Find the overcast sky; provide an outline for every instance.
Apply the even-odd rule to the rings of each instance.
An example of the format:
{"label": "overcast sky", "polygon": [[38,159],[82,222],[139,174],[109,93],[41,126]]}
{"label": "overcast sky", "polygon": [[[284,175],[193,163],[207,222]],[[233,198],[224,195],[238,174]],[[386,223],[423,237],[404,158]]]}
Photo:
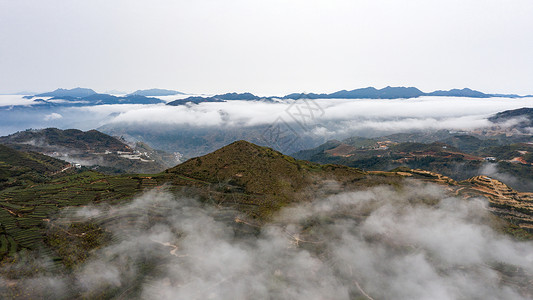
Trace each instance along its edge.
{"label": "overcast sky", "polygon": [[197,0],[193,1],[165,0],[138,1],[134,0],[47,0],[0,0],[0,92],[39,91],[80,86],[93,88],[98,91],[119,90],[127,91],[151,87],[169,88],[192,93],[215,93],[233,91],[278,95],[291,92],[326,92],[370,86],[416,86],[424,91],[468,87],[490,92],[533,94],[533,0],[405,0],[371,0],[365,1],[345,0],[276,0],[270,1],[248,0]]}

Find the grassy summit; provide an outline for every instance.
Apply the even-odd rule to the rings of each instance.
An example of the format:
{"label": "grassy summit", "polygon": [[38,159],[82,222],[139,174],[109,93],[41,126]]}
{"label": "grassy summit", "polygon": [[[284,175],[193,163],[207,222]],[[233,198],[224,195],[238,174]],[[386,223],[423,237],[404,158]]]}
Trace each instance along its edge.
{"label": "grassy summit", "polygon": [[307,176],[311,173],[316,173],[322,170],[320,165],[304,161],[299,161],[269,148],[263,147],[244,141],[237,141],[210,154],[204,156],[191,159],[186,162],[168,170],[167,173],[175,173],[212,183],[227,181],[238,186],[242,186],[247,193],[266,194],[279,194],[288,191],[294,191],[309,183]]}
{"label": "grassy summit", "polygon": [[321,165],[292,158],[270,148],[260,146],[244,141],[237,141],[210,154],[192,159],[166,171],[169,176],[178,175],[204,182],[222,193],[214,195],[217,202],[228,203],[237,203],[240,209],[251,215],[262,219],[267,218],[275,211],[292,202],[305,200],[306,194],[320,188],[323,181],[332,180],[341,182],[359,180],[366,177],[365,173],[357,169],[340,166],[328,165]]}

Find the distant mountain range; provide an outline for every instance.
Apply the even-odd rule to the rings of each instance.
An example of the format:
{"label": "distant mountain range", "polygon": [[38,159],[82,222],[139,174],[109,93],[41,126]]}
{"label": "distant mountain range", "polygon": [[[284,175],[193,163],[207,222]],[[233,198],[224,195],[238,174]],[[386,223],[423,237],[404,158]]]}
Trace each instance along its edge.
{"label": "distant mountain range", "polygon": [[[487,94],[477,91],[466,88],[462,89],[452,89],[447,91],[441,90],[435,91],[427,94],[425,95],[432,96],[438,96],[459,97],[485,98],[492,97],[492,95]],[[520,97],[517,95],[505,95],[507,97]],[[504,97],[504,95],[501,95],[498,97]]]}
{"label": "distant mountain range", "polygon": [[373,87],[369,87],[365,88],[362,88],[349,91],[343,90],[329,94],[316,94],[312,93],[306,94],[290,94],[283,97],[285,99],[297,99],[302,98],[317,99],[321,98],[322,99],[386,99],[409,98],[416,98],[425,95],[425,93],[414,87],[386,87],[382,89],[377,89]]}
{"label": "distant mountain range", "polygon": [[316,94],[312,93],[308,94],[290,94],[283,97],[285,99],[293,99],[306,98],[315,99],[319,98],[328,99],[390,99],[411,98],[415,98],[423,96],[434,96],[457,97],[483,98],[500,97],[515,98],[530,97],[533,95],[522,96],[514,94],[488,94],[467,88],[459,89],[452,89],[447,91],[441,90],[428,93],[423,92],[417,88],[413,87],[391,87],[390,86],[380,89],[378,89],[371,87],[356,89],[350,91],[344,90],[328,94]]}
{"label": "distant mountain range", "polygon": [[[88,88],[82,88],[79,87],[71,89],[64,89],[60,88],[55,90],[51,92],[42,93],[34,95],[33,97],[68,97],[81,98],[97,94],[99,94],[93,90]],[[153,96],[162,96],[181,95],[185,93],[173,90],[161,89],[152,89],[138,90],[125,96],[131,96],[135,95],[148,97]]]}
{"label": "distant mountain range", "polygon": [[185,99],[179,99],[170,102],[166,105],[175,106],[185,105],[189,103],[196,104],[207,102],[224,102],[227,100],[223,100],[216,97],[208,97],[192,96]]}
{"label": "distant mountain range", "polygon": [[77,87],[79,88],[68,89],[64,89],[60,88],[55,90],[55,91],[43,93],[35,95],[33,96],[36,97],[72,97],[79,98],[97,94],[94,90],[86,88],[81,88]]}
{"label": "distant mountain range", "polygon": [[43,93],[32,96],[25,96],[26,99],[32,99],[42,97],[52,97],[46,100],[42,99],[35,99],[36,104],[34,106],[48,107],[67,106],[82,106],[93,105],[116,104],[154,104],[165,103],[161,99],[136,94],[132,94],[124,96],[115,96],[107,94],[100,94],[91,89],[81,88],[75,88],[73,89],[58,89],[51,92]]}
{"label": "distant mountain range", "polygon": [[246,100],[255,101],[263,99],[270,100],[275,97],[260,98],[262,97],[254,95],[250,93],[225,93],[227,94],[222,94],[209,97],[203,97],[195,96],[189,97],[185,99],[180,99],[167,103],[167,105],[175,106],[182,105],[187,103],[191,103],[198,104],[204,102],[224,102],[228,100]]}
{"label": "distant mountain range", "polygon": [[184,93],[177,91],[173,90],[161,89],[148,89],[144,90],[138,90],[132,93],[128,94],[128,96],[134,95],[147,96],[145,97],[156,96],[166,96],[179,95],[183,95]]}
{"label": "distant mountain range", "polygon": [[[424,96],[447,97],[488,98],[496,97],[515,98],[533,97],[533,95],[522,96],[515,94],[489,94],[467,88],[460,89],[442,90],[426,93],[415,87],[388,87],[377,89],[373,87],[362,88],[351,90],[343,90],[327,94],[327,93],[315,94],[317,93],[294,93],[279,97],[277,96],[261,97],[248,92],[244,93],[226,93],[207,97],[197,96],[193,96],[183,99],[178,99],[167,103],[167,105],[174,106],[184,105],[188,103],[197,104],[207,102],[223,102],[233,100],[256,101],[262,101],[273,102],[285,99],[403,99],[417,98]],[[53,107],[56,106],[80,106],[110,104],[154,104],[165,103],[165,101],[154,97],[178,95],[185,94],[176,90],[154,89],[138,90],[125,96],[116,96],[108,94],[100,94],[91,89],[78,87],[71,89],[56,89],[55,91],[38,94],[31,96],[25,96],[26,99],[33,99],[41,97],[52,97],[49,99],[36,99],[36,105]],[[55,101],[57,100],[67,100],[65,101]]]}
{"label": "distant mountain range", "polygon": [[380,89],[370,87],[351,90],[343,90],[328,94],[304,93],[294,93],[279,97],[274,96],[268,97],[261,97],[248,93],[229,93],[217,95],[209,97],[191,97],[170,102],[166,105],[183,105],[190,102],[196,104],[204,102],[223,102],[229,100],[248,100],[255,101],[259,100],[268,101],[273,101],[276,99],[368,99],[402,99],[417,98],[423,96],[463,97],[474,98],[487,98],[496,97],[515,98],[532,97],[532,95],[522,96],[514,94],[488,94],[467,88],[459,89],[453,89],[446,91],[442,90],[426,93],[415,87],[391,87],[390,86]]}

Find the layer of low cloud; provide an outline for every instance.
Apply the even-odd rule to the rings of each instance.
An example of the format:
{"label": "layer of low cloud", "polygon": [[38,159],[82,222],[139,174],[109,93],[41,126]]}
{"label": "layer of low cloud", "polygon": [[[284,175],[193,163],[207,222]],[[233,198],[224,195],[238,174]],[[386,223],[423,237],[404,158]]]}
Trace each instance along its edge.
{"label": "layer of low cloud", "polygon": [[34,103],[34,101],[29,99],[24,99],[23,96],[19,95],[0,95],[0,107],[6,106],[21,105],[30,105]]}
{"label": "layer of low cloud", "polygon": [[281,299],[349,299],[359,296],[380,299],[528,299],[533,293],[527,282],[533,274],[533,243],[517,242],[494,232],[488,225],[492,219],[483,200],[462,200],[450,197],[440,187],[413,182],[402,188],[379,187],[364,191],[345,193],[286,208],[256,234],[243,234],[234,220],[237,213],[203,206],[194,200],[161,192],[152,191],[125,205],[113,207],[90,207],[68,214],[73,218],[101,221],[116,237],[113,243],[97,251],[88,262],[69,277],[57,276],[36,277],[22,283],[34,293],[45,292],[57,298],[76,295],[97,296],[106,291],[129,298],[139,297],[143,299],[230,299],[270,298]]}
{"label": "layer of low cloud", "polygon": [[[104,126],[112,127],[126,124],[148,126],[164,125],[172,126],[207,127],[248,127],[269,125],[280,119],[311,134],[326,135],[332,138],[355,131],[382,131],[391,132],[440,129],[467,130],[486,127],[492,125],[486,118],[496,112],[524,107],[533,107],[533,98],[515,99],[494,98],[484,99],[433,97],[424,97],[417,99],[399,99],[391,100],[369,99],[346,100],[340,99],[330,99],[299,101],[290,100],[273,103],[258,101],[232,101],[221,103],[204,103],[197,105],[172,106],[160,105],[112,105],[34,110],[11,110],[7,107],[2,108],[9,123],[3,124],[21,130],[31,127],[35,128],[51,126],[89,129]],[[30,100],[23,99],[19,96],[2,96],[7,103],[28,104]],[[12,133],[8,130],[2,134]]]}
{"label": "layer of low cloud", "polygon": [[[484,99],[423,97],[419,99],[404,99],[386,100],[372,99],[347,100],[337,99],[296,101],[287,101],[280,103],[272,103],[256,101],[232,101],[224,103],[205,103],[198,105],[171,107],[165,106],[141,107],[122,112],[110,122],[184,124],[198,126],[230,125],[251,126],[273,123],[279,117],[284,118],[288,121],[311,121],[318,124],[326,122],[350,121],[356,119],[368,121],[362,126],[378,127],[371,122],[395,121],[386,127],[412,128],[417,129],[423,127],[428,128],[469,128],[487,126],[486,117],[499,111],[533,106],[533,99]],[[105,107],[91,107],[90,111],[114,110],[111,106]],[[442,124],[443,119],[449,122]]]}

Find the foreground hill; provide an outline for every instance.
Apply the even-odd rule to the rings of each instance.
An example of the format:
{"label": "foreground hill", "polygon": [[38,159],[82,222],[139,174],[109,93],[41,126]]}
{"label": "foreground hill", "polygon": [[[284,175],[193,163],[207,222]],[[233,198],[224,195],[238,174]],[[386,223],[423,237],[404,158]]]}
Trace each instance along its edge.
{"label": "foreground hill", "polygon": [[53,128],[38,130],[26,130],[8,136],[0,137],[0,143],[22,151],[30,151],[37,152],[61,159],[73,163],[78,163],[84,166],[98,166],[102,171],[109,172],[152,173],[159,172],[179,162],[175,155],[152,149],[148,145],[140,143],[131,146],[120,140],[95,130],[91,130],[86,132],[74,129],[62,130]]}
{"label": "foreground hill", "polygon": [[[394,172],[367,171],[336,165],[323,165],[295,159],[268,148],[259,146],[243,141],[238,141],[207,155],[192,159],[162,173],[151,175],[133,175],[109,176],[94,172],[83,172],[46,181],[40,185],[26,185],[8,188],[0,192],[0,211],[3,215],[2,227],[6,234],[16,241],[20,240],[18,233],[30,230],[33,236],[30,243],[21,243],[13,249],[40,247],[46,226],[42,221],[55,213],[62,207],[84,205],[91,203],[119,203],[128,199],[147,188],[166,185],[170,191],[191,193],[203,201],[233,208],[260,223],[269,220],[276,211],[291,204],[309,200],[318,196],[365,189],[382,185],[401,186],[406,178],[427,181],[442,185],[465,197],[484,196],[497,204],[497,213],[505,216],[514,223],[525,229],[531,228],[533,221],[533,210],[531,206],[531,195],[518,193],[501,183],[484,179],[471,180],[460,182],[439,174],[421,170],[401,169]],[[510,211],[521,211],[520,218]],[[48,158],[56,164],[56,159]]]}
{"label": "foreground hill", "polygon": [[[195,270],[207,270],[200,278],[217,274],[209,289],[218,287],[222,277],[225,285],[233,286],[236,281],[258,272],[267,276],[267,289],[269,294],[283,293],[292,284],[283,284],[295,276],[292,264],[312,259],[311,267],[323,262],[338,272],[362,249],[368,246],[371,253],[386,249],[384,258],[404,255],[420,257],[421,246],[415,241],[391,234],[387,224],[420,218],[425,212],[433,214],[424,223],[409,230],[427,229],[436,223],[451,231],[444,236],[456,236],[455,228],[440,211],[460,211],[479,196],[488,199],[490,215],[481,206],[464,213],[474,214],[482,229],[492,228],[497,232],[509,234],[516,239],[531,239],[533,228],[533,194],[516,192],[501,182],[487,177],[477,177],[461,182],[439,174],[423,170],[401,168],[390,172],[374,171],[370,172],[339,165],[323,165],[295,159],[268,148],[239,140],[205,156],[193,158],[160,174],[111,176],[89,171],[49,179],[41,184],[28,184],[0,190],[0,269],[5,271],[0,291],[9,298],[67,298],[109,299],[118,297],[135,298],[142,294],[141,288],[169,281],[165,271],[177,263],[176,273],[193,265]],[[515,260],[512,264],[499,262],[470,266],[460,271],[488,268],[487,272],[494,272],[497,284],[510,285],[527,297],[533,293],[528,283],[533,277],[520,266],[527,264]],[[348,251],[349,261],[332,257],[352,234],[363,239],[355,248]],[[371,282],[364,281],[355,285],[353,276],[348,276],[352,297],[364,297],[366,287],[372,287]],[[442,264],[446,273],[457,269],[457,265],[441,262],[441,256],[430,256],[437,250],[429,248],[428,256]],[[177,279],[175,288],[185,287],[194,272]],[[265,253],[277,248],[284,249],[282,253],[256,257],[256,253]],[[234,267],[243,265],[246,270],[227,277]],[[100,281],[102,274],[116,274],[118,279]],[[457,197],[462,200],[441,203],[441,197]],[[399,209],[390,216],[382,214],[396,205]],[[210,261],[224,262],[211,272]],[[247,252],[254,243],[261,245],[257,252]],[[478,229],[463,226],[456,229],[470,232]],[[69,282],[54,289],[50,283]],[[430,246],[441,239],[431,235]],[[279,264],[282,254],[292,258]],[[375,221],[384,222],[385,228],[375,225]],[[52,259],[46,264],[41,264],[43,257]],[[254,266],[264,260],[268,263],[264,266]],[[384,267],[387,271],[394,263],[386,263]],[[380,291],[370,288],[371,293],[380,295]],[[401,219],[404,212],[412,216]],[[330,273],[317,273],[320,278]],[[153,191],[139,197],[140,192]],[[199,199],[198,205],[189,198]]]}
{"label": "foreground hill", "polygon": [[269,148],[263,147],[244,141],[237,141],[214,152],[201,157],[191,159],[164,172],[171,178],[175,175],[183,176],[198,181],[221,186],[224,190],[237,192],[229,195],[219,194],[216,200],[225,203],[234,203],[237,196],[240,209],[255,217],[264,219],[280,208],[293,202],[301,200],[308,193],[319,190],[326,180],[339,182],[341,186],[355,181],[359,181],[356,185],[362,186],[380,184],[380,180],[371,181],[363,171],[341,166],[323,165],[297,160]]}

